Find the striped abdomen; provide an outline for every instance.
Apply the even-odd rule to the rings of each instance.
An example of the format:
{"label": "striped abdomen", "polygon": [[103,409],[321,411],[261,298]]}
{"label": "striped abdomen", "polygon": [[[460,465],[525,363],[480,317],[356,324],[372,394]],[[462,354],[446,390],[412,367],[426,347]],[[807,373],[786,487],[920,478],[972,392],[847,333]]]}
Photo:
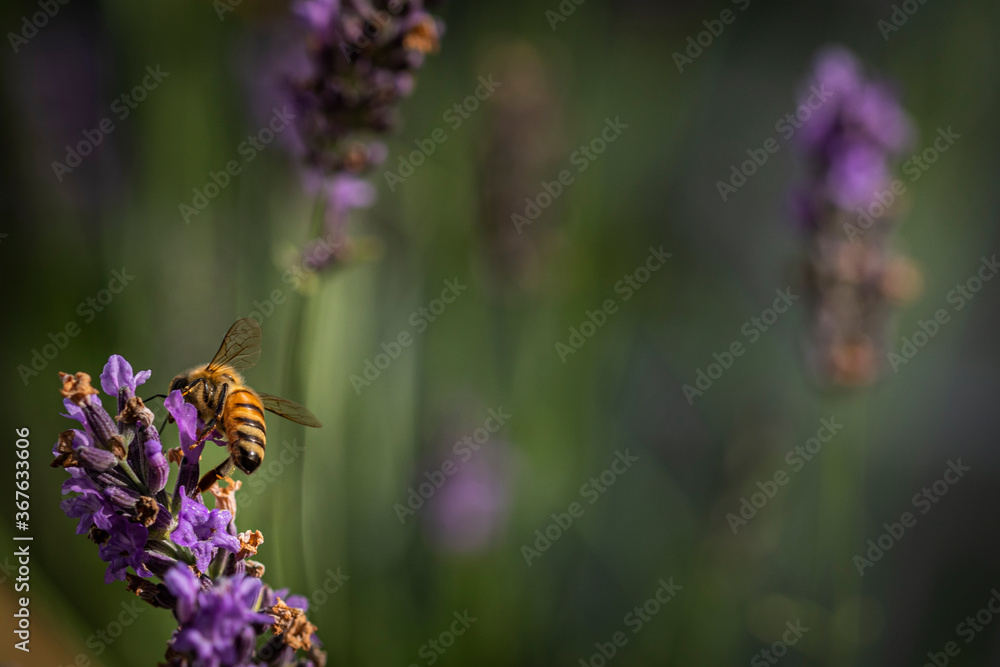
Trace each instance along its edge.
{"label": "striped abdomen", "polygon": [[263,407],[258,397],[250,389],[236,388],[227,396],[223,419],[225,431],[228,439],[231,458],[238,468],[248,474],[254,472],[262,462],[266,441],[266,429]]}

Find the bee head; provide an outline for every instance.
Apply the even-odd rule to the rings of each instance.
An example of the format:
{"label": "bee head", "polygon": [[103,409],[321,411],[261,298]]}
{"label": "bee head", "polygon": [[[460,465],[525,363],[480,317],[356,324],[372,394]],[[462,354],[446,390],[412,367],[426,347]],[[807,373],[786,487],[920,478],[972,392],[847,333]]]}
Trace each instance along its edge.
{"label": "bee head", "polygon": [[187,376],[182,375],[175,377],[171,383],[168,393],[172,392],[176,390],[181,390],[186,387],[189,383]]}
{"label": "bee head", "polygon": [[248,474],[252,474],[261,464],[262,458],[254,449],[246,448],[235,448],[231,453],[233,461],[240,470]]}

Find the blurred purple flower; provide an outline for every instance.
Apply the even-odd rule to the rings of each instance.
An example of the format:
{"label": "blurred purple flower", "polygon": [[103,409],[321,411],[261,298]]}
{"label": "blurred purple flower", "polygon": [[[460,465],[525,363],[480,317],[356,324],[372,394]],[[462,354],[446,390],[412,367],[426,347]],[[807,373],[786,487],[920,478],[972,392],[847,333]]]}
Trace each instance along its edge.
{"label": "blurred purple flower", "polygon": [[890,171],[889,163],[910,141],[913,133],[911,123],[899,104],[897,97],[886,83],[866,79],[860,63],[854,55],[842,48],[832,48],[820,54],[798,100],[802,104],[818,91],[829,98],[817,108],[811,108],[811,113],[797,133],[797,142],[805,157],[816,166],[818,180],[826,187],[812,190],[814,196],[827,198],[841,208],[849,210],[869,204],[877,193],[886,187]]}
{"label": "blurred purple flower", "polygon": [[888,168],[884,154],[879,147],[864,142],[843,142],[843,145],[837,148],[837,159],[832,161],[826,179],[826,190],[831,200],[841,208],[852,211],[859,206],[867,206],[872,200],[876,192],[881,191],[887,186],[889,178]]}
{"label": "blurred purple flower", "polygon": [[430,536],[437,545],[447,551],[472,552],[488,548],[505,526],[510,503],[511,455],[509,445],[502,441],[490,441],[483,449],[477,452],[468,461],[455,463],[458,467],[428,502],[427,515]]}
{"label": "blurred purple flower", "polygon": [[310,29],[317,31],[321,31],[326,29],[330,23],[335,13],[340,10],[340,4],[338,0],[300,0],[293,5],[293,13],[298,17],[303,20]]}
{"label": "blurred purple flower", "polygon": [[820,53],[798,99],[802,103],[816,94],[827,101],[809,107],[812,112],[797,133],[798,145],[809,166],[805,183],[794,188],[790,203],[792,217],[805,235],[804,271],[806,300],[809,311],[809,364],[823,384],[862,386],[872,384],[879,376],[890,329],[892,306],[904,302],[919,290],[919,273],[908,260],[893,254],[890,241],[894,218],[902,208],[903,195],[892,188],[892,164],[911,141],[914,133],[911,121],[900,105],[896,92],[885,82],[867,78],[858,59],[844,48],[833,48]]}

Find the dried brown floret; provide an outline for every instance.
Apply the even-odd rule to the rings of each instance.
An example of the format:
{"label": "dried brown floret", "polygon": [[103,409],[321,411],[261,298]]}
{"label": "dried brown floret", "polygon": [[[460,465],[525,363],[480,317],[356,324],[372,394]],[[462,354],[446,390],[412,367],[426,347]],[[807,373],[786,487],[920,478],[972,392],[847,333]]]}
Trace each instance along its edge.
{"label": "dried brown floret", "polygon": [[106,543],[110,537],[110,533],[95,526],[91,526],[87,536],[93,542],[98,545],[102,545]]}
{"label": "dried brown floret", "polygon": [[282,636],[284,643],[295,650],[311,650],[311,638],[318,628],[308,621],[305,614],[302,610],[287,606],[284,601],[279,598],[277,602],[268,612],[275,617],[275,624],[271,627],[275,635]]}
{"label": "dried brown floret", "polygon": [[91,377],[88,373],[79,372],[74,375],[66,373],[60,372],[59,375],[63,385],[60,391],[63,396],[70,399],[74,403],[82,406],[88,396],[98,394],[98,390],[91,386]]}
{"label": "dried brown floret", "polygon": [[79,462],[75,454],[72,449],[72,445],[76,433],[72,430],[67,430],[58,435],[57,450],[58,454],[49,466],[54,467],[65,467],[79,466]]}
{"label": "dried brown floret", "polygon": [[248,559],[244,559],[245,571],[246,575],[258,578],[262,578],[265,572],[265,568],[262,563]]}
{"label": "dried brown floret", "polygon": [[155,522],[159,513],[159,505],[154,498],[148,496],[142,496],[139,500],[136,505],[137,521],[147,528]]}
{"label": "dried brown floret", "polygon": [[125,446],[124,438],[120,435],[117,434],[110,437],[107,442],[107,448],[120,460],[125,460],[127,454],[127,450]]}
{"label": "dried brown floret", "polygon": [[440,47],[440,40],[437,25],[434,19],[429,16],[425,16],[422,20],[409,30],[403,37],[403,44],[406,49],[418,51],[424,53],[433,53],[438,51]]}
{"label": "dried brown floret", "polygon": [[232,518],[235,519],[237,510],[235,494],[242,486],[242,482],[227,477],[222,480],[228,484],[224,487],[217,481],[209,488],[209,492],[214,496],[216,509],[229,511]]}
{"label": "dried brown floret", "polygon": [[251,531],[250,530],[238,534],[241,548],[236,557],[237,560],[244,559],[250,556],[256,555],[258,546],[264,542],[263,535],[259,530]]}
{"label": "dried brown floret", "polygon": [[153,412],[145,406],[141,398],[137,396],[133,396],[127,401],[125,406],[121,412],[116,418],[117,421],[128,424],[140,422],[147,427],[152,425],[154,418]]}
{"label": "dried brown floret", "polygon": [[168,609],[172,609],[176,601],[163,585],[138,576],[130,572],[126,572],[126,587],[128,591],[133,593],[148,603],[156,607]]}

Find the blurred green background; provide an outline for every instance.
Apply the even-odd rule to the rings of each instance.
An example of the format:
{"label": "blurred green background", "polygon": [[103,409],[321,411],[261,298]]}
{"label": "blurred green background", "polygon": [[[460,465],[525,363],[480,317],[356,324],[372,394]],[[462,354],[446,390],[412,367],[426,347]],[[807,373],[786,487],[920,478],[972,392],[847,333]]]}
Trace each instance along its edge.
{"label": "blurred green background", "polygon": [[[209,358],[235,318],[262,311],[265,350],[250,385],[303,402],[326,424],[317,432],[272,419],[265,466],[240,494],[239,529],[260,529],[267,582],[313,598],[311,614],[333,665],[446,664],[600,665],[599,649],[621,630],[627,638],[608,665],[753,664],[797,620],[810,630],[779,661],[785,665],[916,665],[958,640],[962,665],[998,664],[1000,643],[995,621],[965,644],[955,626],[985,606],[1000,578],[997,530],[998,285],[990,283],[910,362],[869,392],[826,394],[811,385],[800,355],[804,308],[793,308],[691,406],[680,389],[741,336],[741,327],[791,282],[801,243],[785,212],[785,197],[801,166],[788,143],[725,204],[715,184],[775,131],[818,47],[841,42],[898,84],[925,146],[942,126],[962,137],[916,184],[898,243],[925,271],[923,296],[899,314],[900,334],[909,334],[997,249],[998,6],[988,1],[927,2],[886,41],[876,25],[893,12],[891,2],[751,2],[745,11],[728,2],[587,1],[552,29],[545,13],[559,3],[448,3],[440,12],[447,25],[440,53],[430,57],[388,143],[388,167],[441,126],[449,138],[394,192],[377,169],[378,202],[351,219],[358,260],[293,286],[286,275],[311,233],[314,206],[279,141],[265,150],[188,225],[178,211],[264,122],[254,109],[254,87],[267,76],[267,50],[289,18],[285,3],[245,0],[220,20],[210,2],[72,0],[24,46],[5,51],[0,126],[3,174],[0,262],[3,272],[4,470],[12,471],[14,428],[30,427],[32,444],[32,654],[14,652],[10,632],[0,647],[0,662],[24,665],[151,665],[161,659],[173,622],[162,610],[145,610],[110,644],[96,639],[134,598],[119,584],[106,587],[97,550],[58,509],[63,472],[48,468],[50,446],[64,427],[56,371],[99,373],[112,352],[154,373],[143,395],[164,390],[173,374]],[[957,458],[973,469],[861,577],[852,560]],[[71,173],[58,182],[49,164],[111,112],[112,102],[158,65],[170,75]],[[734,536],[726,518],[832,415],[845,428]],[[510,221],[606,122],[618,117],[629,127],[520,235]],[[737,19],[681,74],[671,56],[729,6]],[[448,458],[459,468],[426,505],[400,523],[395,508]],[[608,298],[620,307],[564,364],[555,347]],[[24,381],[18,369],[72,320],[81,330],[42,372]],[[503,85],[454,130],[442,115],[492,73]],[[585,510],[529,567],[522,550],[575,501]],[[614,286],[660,246],[672,256],[627,303]],[[415,341],[359,393],[350,380],[405,330]],[[500,408],[511,417],[465,462],[451,448]],[[671,579],[683,588],[635,633],[625,617]],[[468,288],[419,334],[410,315],[439,296],[448,279]],[[77,308],[123,269],[135,279],[90,321]],[[594,501],[580,489],[627,450],[639,459]],[[424,647],[465,611],[477,620],[440,657]],[[0,9],[0,26],[15,32],[36,4],[16,1]],[[0,573],[0,615],[10,620],[15,598],[11,574]],[[11,545],[13,508],[0,510],[0,544]],[[319,592],[337,573],[350,577],[332,595]],[[285,300],[266,311],[276,289]]]}

